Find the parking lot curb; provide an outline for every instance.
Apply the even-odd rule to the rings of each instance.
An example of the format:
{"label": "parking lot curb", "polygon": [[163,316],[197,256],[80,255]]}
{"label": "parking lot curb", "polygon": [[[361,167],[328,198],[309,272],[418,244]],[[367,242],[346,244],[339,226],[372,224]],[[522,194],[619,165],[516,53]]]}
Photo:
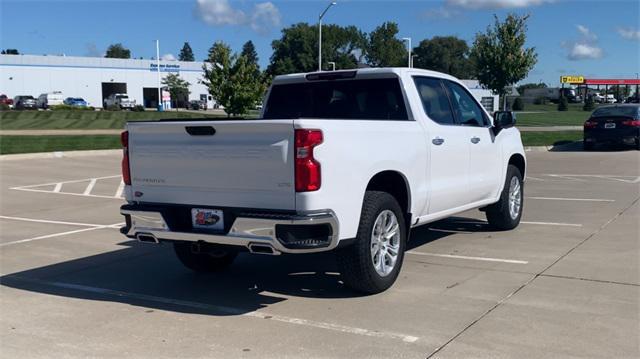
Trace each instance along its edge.
{"label": "parking lot curb", "polygon": [[112,150],[96,150],[74,151],[60,151],[40,153],[14,154],[0,155],[0,161],[22,160],[33,159],[65,158],[81,157],[90,156],[99,156],[116,155],[121,154],[122,150],[118,149]]}

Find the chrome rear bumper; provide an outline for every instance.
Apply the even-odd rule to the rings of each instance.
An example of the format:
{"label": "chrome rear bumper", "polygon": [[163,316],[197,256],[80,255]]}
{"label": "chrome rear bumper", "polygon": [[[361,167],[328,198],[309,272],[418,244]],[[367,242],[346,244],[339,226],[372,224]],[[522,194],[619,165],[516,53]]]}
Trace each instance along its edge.
{"label": "chrome rear bumper", "polygon": [[[253,253],[270,254],[277,255],[283,253],[307,253],[327,251],[334,249],[338,244],[338,220],[332,211],[327,211],[293,215],[280,215],[268,218],[252,217],[237,217],[226,234],[220,234],[196,232],[186,232],[172,231],[162,213],[158,211],[121,209],[121,214],[127,217],[127,225],[120,230],[128,237],[137,239],[144,242],[181,241],[198,242],[202,241],[208,243],[244,247]],[[322,225],[329,225],[331,229],[327,244],[321,247],[307,248],[288,248],[276,235],[276,225]],[[272,251],[265,251],[268,247]]]}

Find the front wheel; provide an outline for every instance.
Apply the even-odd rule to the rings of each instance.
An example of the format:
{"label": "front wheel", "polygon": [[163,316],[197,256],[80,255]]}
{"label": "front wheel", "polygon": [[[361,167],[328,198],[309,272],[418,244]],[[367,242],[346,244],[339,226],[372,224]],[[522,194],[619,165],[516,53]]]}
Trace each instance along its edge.
{"label": "front wheel", "polygon": [[219,246],[208,244],[197,245],[197,243],[185,242],[173,242],[175,254],[184,266],[196,272],[206,273],[213,272],[218,272],[223,270],[232,264],[238,253]]}
{"label": "front wheel", "polygon": [[391,287],[397,278],[403,262],[407,232],[403,212],[395,198],[388,193],[376,191],[366,191],[356,241],[353,245],[342,249],[337,252],[337,260],[344,284],[358,291],[370,294],[379,293]]}
{"label": "front wheel", "polygon": [[493,227],[500,230],[509,230],[518,226],[521,219],[524,201],[523,200],[523,188],[522,175],[517,167],[513,165],[509,165],[507,169],[506,181],[502,193],[498,202],[487,207],[486,214],[489,224]]}

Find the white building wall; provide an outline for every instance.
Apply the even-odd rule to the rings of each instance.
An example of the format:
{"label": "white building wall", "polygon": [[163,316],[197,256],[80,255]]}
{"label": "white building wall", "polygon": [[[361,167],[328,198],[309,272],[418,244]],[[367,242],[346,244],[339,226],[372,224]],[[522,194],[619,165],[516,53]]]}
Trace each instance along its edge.
{"label": "white building wall", "polygon": [[[5,94],[12,98],[18,95],[31,95],[35,97],[42,93],[57,91],[62,91],[64,97],[83,97],[92,107],[102,107],[102,82],[126,83],[128,96],[139,104],[143,104],[143,88],[157,88],[158,84],[155,60],[118,59],[82,57],[50,56],[22,55],[0,55],[0,94]],[[175,73],[190,83],[190,91],[189,100],[199,100],[202,93],[208,95],[207,87],[199,83],[202,76],[203,62],[160,61],[162,79],[169,73]]]}

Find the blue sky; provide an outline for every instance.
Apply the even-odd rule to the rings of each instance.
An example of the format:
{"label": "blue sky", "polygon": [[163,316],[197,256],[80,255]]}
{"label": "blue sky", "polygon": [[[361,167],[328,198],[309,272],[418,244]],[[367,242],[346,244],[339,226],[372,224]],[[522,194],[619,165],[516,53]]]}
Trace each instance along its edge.
{"label": "blue sky", "polygon": [[[215,40],[222,40],[230,44],[234,50],[239,50],[244,42],[250,39],[256,44],[262,67],[266,66],[271,52],[270,42],[279,37],[281,28],[299,22],[316,23],[318,14],[329,1],[270,1],[192,0],[64,1],[0,0],[0,48],[16,48],[27,54],[65,54],[71,56],[100,56],[110,43],[121,42],[131,49],[133,56],[148,58],[155,56],[155,39],[161,39],[161,53],[177,55],[184,41],[189,41],[198,60],[204,59],[208,49]],[[455,35],[471,43],[476,32],[483,30],[493,22],[493,14],[503,17],[509,12],[531,14],[527,46],[537,47],[538,63],[525,81],[558,84],[560,74],[583,75],[590,78],[634,78],[640,70],[640,3],[636,0],[612,1],[511,0],[369,1],[341,0],[326,16],[325,23],[356,26],[368,32],[386,20],[399,23],[401,37],[411,37],[415,45],[422,39],[438,35]]]}

